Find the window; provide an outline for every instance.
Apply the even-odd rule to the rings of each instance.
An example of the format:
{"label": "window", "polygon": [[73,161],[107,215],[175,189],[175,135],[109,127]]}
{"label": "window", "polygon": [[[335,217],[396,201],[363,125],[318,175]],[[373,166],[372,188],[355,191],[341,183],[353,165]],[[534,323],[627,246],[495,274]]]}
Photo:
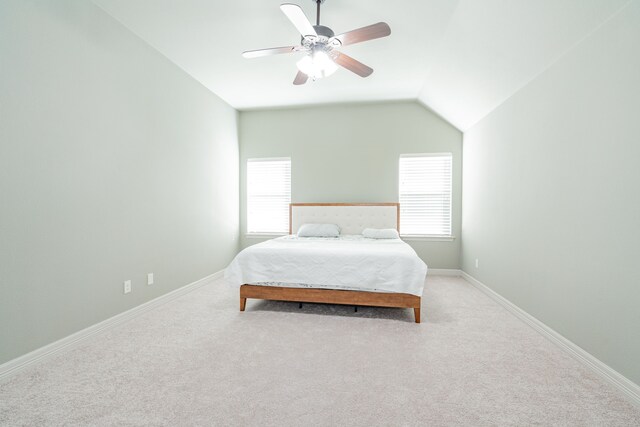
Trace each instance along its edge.
{"label": "window", "polygon": [[288,232],[289,226],[289,206],[291,199],[291,191],[290,168],[291,162],[289,158],[267,158],[263,159],[248,159],[247,164],[247,233],[272,233],[279,234]]}
{"label": "window", "polygon": [[427,236],[446,237],[451,236],[452,165],[452,153],[441,153],[439,154],[417,154],[401,155],[399,165],[400,232],[404,236]]}

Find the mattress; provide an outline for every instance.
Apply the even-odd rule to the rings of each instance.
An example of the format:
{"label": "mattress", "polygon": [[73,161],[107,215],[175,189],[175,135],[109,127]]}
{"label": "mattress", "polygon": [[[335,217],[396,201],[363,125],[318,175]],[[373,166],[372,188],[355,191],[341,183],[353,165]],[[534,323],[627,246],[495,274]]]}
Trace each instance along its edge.
{"label": "mattress", "polygon": [[304,287],[382,292],[406,293],[421,296],[427,271],[427,267],[411,247],[400,239],[370,239],[357,235],[348,235],[337,238],[300,238],[294,235],[290,235],[266,241],[246,248],[237,255],[225,271],[225,279],[233,285],[256,284],[271,286]]}

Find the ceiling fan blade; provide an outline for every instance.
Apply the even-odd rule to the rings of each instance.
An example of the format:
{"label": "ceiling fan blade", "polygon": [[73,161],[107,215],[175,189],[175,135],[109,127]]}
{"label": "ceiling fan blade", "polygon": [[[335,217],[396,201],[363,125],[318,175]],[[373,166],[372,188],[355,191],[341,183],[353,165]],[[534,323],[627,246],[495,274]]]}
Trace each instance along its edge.
{"label": "ceiling fan blade", "polygon": [[373,73],[373,69],[343,53],[335,51],[332,51],[330,55],[334,62],[339,65],[362,77],[367,77]]}
{"label": "ceiling fan blade", "polygon": [[283,12],[289,19],[297,29],[302,36],[310,36],[308,35],[318,36],[315,30],[302,10],[298,5],[285,3],[280,6],[280,8]]}
{"label": "ceiling fan blade", "polygon": [[390,26],[384,22],[381,22],[364,27],[340,34],[333,38],[340,41],[343,46],[349,45],[366,41],[388,36],[391,34]]}
{"label": "ceiling fan blade", "polygon": [[301,85],[306,83],[308,79],[308,75],[300,71],[299,70],[293,82],[294,85]]}
{"label": "ceiling fan blade", "polygon": [[267,56],[279,54],[291,53],[300,50],[301,46],[288,46],[284,47],[280,47],[263,49],[246,51],[241,54],[245,58],[254,58]]}

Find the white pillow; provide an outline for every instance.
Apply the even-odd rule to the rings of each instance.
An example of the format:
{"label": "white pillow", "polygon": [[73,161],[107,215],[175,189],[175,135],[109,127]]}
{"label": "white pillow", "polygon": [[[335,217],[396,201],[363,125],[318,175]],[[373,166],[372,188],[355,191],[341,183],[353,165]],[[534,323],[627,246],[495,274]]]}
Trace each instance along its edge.
{"label": "white pillow", "polygon": [[362,233],[363,237],[367,238],[378,239],[398,239],[399,237],[398,231],[395,229],[381,229],[365,228]]}
{"label": "white pillow", "polygon": [[338,237],[340,233],[340,227],[335,224],[304,224],[299,227],[297,235],[299,237]]}

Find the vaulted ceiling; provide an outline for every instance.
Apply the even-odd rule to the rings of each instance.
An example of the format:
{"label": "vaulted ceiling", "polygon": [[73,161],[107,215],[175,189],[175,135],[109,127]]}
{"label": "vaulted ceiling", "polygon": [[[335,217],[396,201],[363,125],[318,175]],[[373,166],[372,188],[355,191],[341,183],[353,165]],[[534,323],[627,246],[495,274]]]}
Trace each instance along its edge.
{"label": "vaulted ceiling", "polygon": [[389,37],[341,48],[344,52],[373,68],[376,72],[364,79],[342,68],[332,76],[299,86],[292,85],[300,53],[245,60],[240,54],[246,50],[299,44],[300,36],[279,8],[280,3],[293,2],[301,6],[311,21],[315,20],[315,2],[311,0],[93,0],[102,8],[193,77],[234,107],[241,110],[272,107],[347,102],[416,99],[463,131],[469,128],[548,67],[631,0],[385,0],[326,0],[322,7],[321,23],[339,33],[381,21],[388,22],[393,33]]}

